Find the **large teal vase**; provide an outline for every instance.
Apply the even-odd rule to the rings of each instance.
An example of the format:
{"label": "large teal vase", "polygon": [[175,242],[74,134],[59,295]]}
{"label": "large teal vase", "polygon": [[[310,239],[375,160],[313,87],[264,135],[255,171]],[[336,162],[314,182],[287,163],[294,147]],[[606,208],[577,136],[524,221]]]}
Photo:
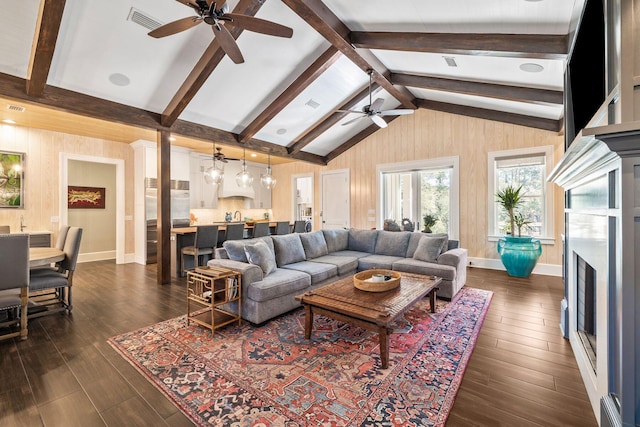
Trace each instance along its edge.
{"label": "large teal vase", "polygon": [[531,237],[518,237],[506,236],[498,240],[497,250],[506,269],[508,274],[515,277],[528,277],[534,268],[542,252],[542,248],[539,240]]}

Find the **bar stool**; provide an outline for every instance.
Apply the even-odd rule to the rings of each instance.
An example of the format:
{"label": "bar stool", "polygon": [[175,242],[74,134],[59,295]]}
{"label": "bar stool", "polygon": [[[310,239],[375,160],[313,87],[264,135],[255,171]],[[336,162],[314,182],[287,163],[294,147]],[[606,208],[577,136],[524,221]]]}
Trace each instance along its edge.
{"label": "bar stool", "polygon": [[204,255],[212,255],[214,250],[217,246],[218,238],[218,225],[204,225],[202,226],[197,226],[194,244],[193,246],[187,246],[182,248],[181,253],[181,274],[184,274],[184,256],[192,256],[194,259],[194,268],[200,266],[200,257]]}
{"label": "bar stool", "polygon": [[289,234],[291,231],[289,221],[280,221],[276,223],[276,229],[275,234],[278,235]]}
{"label": "bar stool", "polygon": [[254,224],[253,233],[253,238],[267,236],[270,234],[269,223],[267,222],[257,222]]}
{"label": "bar stool", "polygon": [[228,224],[226,227],[226,231],[225,240],[240,240],[244,238],[244,222],[239,224]]}
{"label": "bar stool", "polygon": [[305,221],[303,220],[295,220],[294,223],[293,232],[296,233],[304,233],[305,231]]}

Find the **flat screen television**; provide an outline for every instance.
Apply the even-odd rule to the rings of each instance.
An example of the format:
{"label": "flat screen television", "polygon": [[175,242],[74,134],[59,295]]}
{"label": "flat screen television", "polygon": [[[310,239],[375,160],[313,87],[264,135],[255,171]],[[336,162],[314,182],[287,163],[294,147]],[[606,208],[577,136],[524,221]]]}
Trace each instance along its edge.
{"label": "flat screen television", "polygon": [[573,142],[576,136],[590,121],[606,99],[607,93],[606,70],[606,37],[605,14],[603,0],[586,0],[581,18],[576,30],[574,41],[568,57],[567,65],[565,69],[564,113],[565,139],[565,150]]}

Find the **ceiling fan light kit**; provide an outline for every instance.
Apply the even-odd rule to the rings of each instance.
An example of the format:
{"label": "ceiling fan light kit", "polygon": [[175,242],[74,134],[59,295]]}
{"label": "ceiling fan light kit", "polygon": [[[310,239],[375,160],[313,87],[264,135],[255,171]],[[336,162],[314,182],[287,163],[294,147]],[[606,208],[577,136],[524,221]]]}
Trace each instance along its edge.
{"label": "ceiling fan light kit", "polygon": [[229,25],[241,28],[245,30],[278,37],[291,38],[294,31],[288,27],[269,21],[251,16],[229,12],[229,6],[225,3],[219,10],[215,1],[209,4],[207,0],[176,0],[179,2],[192,8],[196,12],[197,16],[180,19],[161,26],[148,33],[149,37],[160,38],[179,33],[195,26],[203,22],[211,26],[213,32],[221,48],[232,61],[237,64],[243,63],[244,59],[235,39],[226,26]]}
{"label": "ceiling fan light kit", "polygon": [[389,116],[413,114],[415,110],[407,109],[381,110],[384,100],[383,98],[378,98],[372,102],[372,80],[373,70],[368,70],[369,80],[369,104],[363,107],[362,111],[352,110],[336,110],[336,112],[353,113],[361,115],[342,124],[343,126],[351,124],[361,118],[368,117],[370,120],[381,128],[386,128],[388,124],[382,117],[385,116]]}

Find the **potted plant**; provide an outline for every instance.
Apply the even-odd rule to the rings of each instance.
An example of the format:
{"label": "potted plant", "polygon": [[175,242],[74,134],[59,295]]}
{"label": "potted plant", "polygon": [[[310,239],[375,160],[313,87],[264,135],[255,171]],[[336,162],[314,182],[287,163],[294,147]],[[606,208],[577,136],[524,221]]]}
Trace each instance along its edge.
{"label": "potted plant", "polygon": [[[529,236],[522,236],[521,231],[523,227],[528,227],[530,221],[515,210],[522,205],[522,187],[507,186],[503,190],[496,193],[497,200],[509,216],[511,236],[506,236],[498,240],[497,249],[502,262],[506,269],[508,274],[515,277],[528,277],[535,266],[542,251],[540,241]],[[517,228],[518,237],[514,236]]]}
{"label": "potted plant", "polygon": [[432,232],[431,228],[435,225],[438,220],[436,216],[429,214],[425,214],[423,217],[423,221],[424,229],[421,231],[425,233],[430,233]]}

